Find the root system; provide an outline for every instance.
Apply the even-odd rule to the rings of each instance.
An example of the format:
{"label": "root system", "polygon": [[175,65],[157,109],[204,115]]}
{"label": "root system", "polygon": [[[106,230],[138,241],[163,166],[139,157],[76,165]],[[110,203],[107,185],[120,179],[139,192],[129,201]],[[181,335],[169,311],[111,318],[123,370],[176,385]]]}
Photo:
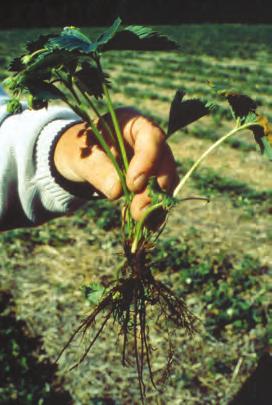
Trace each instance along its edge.
{"label": "root system", "polygon": [[[82,321],[60,353],[58,359],[71,343],[75,339],[80,336],[86,337],[86,332],[91,330],[95,332],[77,363],[73,365],[72,369],[80,365],[86,357],[110,320],[112,319],[117,326],[119,340],[121,340],[121,357],[123,366],[132,365],[136,367],[141,398],[144,404],[146,389],[144,378],[144,369],[148,372],[151,382],[155,389],[160,389],[170,373],[174,352],[172,337],[177,329],[182,328],[192,335],[196,330],[195,324],[196,318],[188,309],[183,299],[179,297],[165,284],[155,279],[148,263],[145,248],[131,255],[129,247],[126,251],[126,260],[119,273],[118,278],[107,287],[100,302],[86,318]],[[152,353],[154,349],[151,342],[149,324],[152,316],[152,325],[159,334],[163,329],[167,331],[166,338],[167,349],[165,365],[163,369],[154,371],[152,364]]]}

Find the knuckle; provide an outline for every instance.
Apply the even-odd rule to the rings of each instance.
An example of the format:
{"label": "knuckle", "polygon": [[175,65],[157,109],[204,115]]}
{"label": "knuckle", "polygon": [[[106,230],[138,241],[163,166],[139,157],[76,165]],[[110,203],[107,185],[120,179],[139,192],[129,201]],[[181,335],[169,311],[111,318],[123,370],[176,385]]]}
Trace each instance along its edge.
{"label": "knuckle", "polygon": [[151,134],[154,139],[159,145],[164,143],[165,141],[165,135],[163,131],[160,127],[155,124],[152,124]]}
{"label": "knuckle", "polygon": [[164,132],[157,123],[150,118],[147,117],[143,115],[141,115],[136,118],[135,123],[135,133],[138,134],[148,134],[152,141],[154,141],[159,144],[165,141],[165,134]]}

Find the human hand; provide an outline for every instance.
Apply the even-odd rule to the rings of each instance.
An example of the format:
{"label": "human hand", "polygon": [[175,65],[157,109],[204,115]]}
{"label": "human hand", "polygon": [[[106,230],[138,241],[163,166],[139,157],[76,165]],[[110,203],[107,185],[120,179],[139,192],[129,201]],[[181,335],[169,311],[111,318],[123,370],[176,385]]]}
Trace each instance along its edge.
{"label": "human hand", "polygon": [[[120,108],[116,112],[121,129],[130,163],[126,177],[127,187],[135,193],[131,205],[131,216],[136,220],[140,219],[144,210],[150,202],[146,186],[150,176],[156,176],[159,184],[162,189],[170,193],[173,191],[178,182],[178,177],[175,162],[170,148],[166,142],[164,133],[155,123],[132,108]],[[98,144],[95,139],[87,135],[85,123],[79,123],[70,128],[60,137],[54,152],[54,161],[57,171],[66,179],[76,182],[87,182],[110,200],[114,200],[122,196],[122,189],[119,177],[110,160]],[[105,132],[104,135],[115,157],[119,157],[116,149],[113,145],[109,136]],[[102,124],[98,123],[99,131],[104,131]],[[110,124],[109,118],[105,116],[106,121]]]}

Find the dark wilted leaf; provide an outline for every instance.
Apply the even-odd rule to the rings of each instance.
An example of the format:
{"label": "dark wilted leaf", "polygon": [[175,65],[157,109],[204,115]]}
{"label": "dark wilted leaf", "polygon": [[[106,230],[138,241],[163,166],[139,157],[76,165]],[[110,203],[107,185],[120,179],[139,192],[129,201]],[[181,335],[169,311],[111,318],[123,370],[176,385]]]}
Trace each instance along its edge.
{"label": "dark wilted leaf", "polygon": [[263,116],[259,116],[258,118],[257,116],[257,124],[252,125],[251,129],[253,132],[256,143],[259,145],[261,153],[264,153],[271,161],[272,159],[272,127],[267,118]]}
{"label": "dark wilted leaf", "polygon": [[71,76],[72,75],[73,75],[76,70],[79,61],[78,58],[71,58],[71,59],[66,61],[65,66],[65,67]]}
{"label": "dark wilted leaf", "polygon": [[253,113],[256,111],[257,107],[257,103],[249,97],[245,95],[234,93],[229,93],[227,92],[223,94],[227,99],[229,103],[234,114],[235,118],[246,118],[248,114]]}
{"label": "dark wilted leaf", "polygon": [[54,85],[52,83],[44,82],[38,79],[39,78],[35,78],[31,80],[25,81],[25,86],[24,90],[29,94],[28,102],[30,108],[37,110],[48,106],[48,101],[55,99],[63,100],[63,96],[62,92]]}
{"label": "dark wilted leaf", "polygon": [[57,37],[57,34],[48,34],[46,35],[41,35],[36,39],[32,41],[28,41],[26,45],[26,48],[29,53],[32,53],[43,48],[48,42],[50,38],[51,39]]}
{"label": "dark wilted leaf", "polygon": [[43,108],[47,108],[48,106],[48,100],[42,99],[31,94],[29,98],[28,99],[28,104],[30,108],[34,110],[38,110]]}
{"label": "dark wilted leaf", "polygon": [[206,103],[198,99],[194,99],[182,101],[185,94],[182,90],[178,90],[175,95],[170,108],[167,136],[169,136],[178,130],[201,118],[206,115],[208,115],[213,106]]}
{"label": "dark wilted leaf", "polygon": [[224,87],[210,81],[209,83],[212,89],[215,94],[222,96],[227,100],[231,108],[234,118],[239,118],[243,121],[245,121],[250,113],[255,113],[258,106],[256,102],[247,95],[237,93],[233,91],[228,90]]}
{"label": "dark wilted leaf", "polygon": [[98,69],[87,62],[83,62],[82,65],[82,69],[75,73],[75,76],[77,80],[77,83],[81,90],[85,92],[98,98],[103,97],[103,86],[102,88],[103,83],[108,83],[107,76]]}
{"label": "dark wilted leaf", "polygon": [[129,26],[116,33],[114,37],[104,45],[103,50],[144,50],[148,51],[163,50],[174,50],[179,48],[178,44],[174,41],[168,37],[157,32],[148,27],[138,26]]}
{"label": "dark wilted leaf", "polygon": [[9,65],[8,70],[12,72],[18,72],[22,71],[25,67],[25,66],[22,61],[21,57],[17,57],[13,59]]}
{"label": "dark wilted leaf", "polygon": [[43,100],[58,99],[62,99],[63,96],[61,91],[55,86],[51,83],[41,81],[37,80],[33,80],[25,83],[26,89],[34,96],[38,99]]}

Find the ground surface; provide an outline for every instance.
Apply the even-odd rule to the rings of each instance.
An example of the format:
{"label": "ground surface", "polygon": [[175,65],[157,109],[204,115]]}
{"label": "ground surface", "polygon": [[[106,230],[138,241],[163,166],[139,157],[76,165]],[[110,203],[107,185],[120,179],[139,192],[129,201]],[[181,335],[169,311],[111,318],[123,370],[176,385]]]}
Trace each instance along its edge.
{"label": "ground surface", "polygon": [[[180,205],[174,210],[156,253],[158,276],[171,285],[180,295],[185,297],[190,308],[201,320],[200,332],[193,340],[180,333],[175,338],[177,346],[173,373],[162,394],[148,388],[147,404],[227,404],[255,367],[261,354],[271,346],[272,323],[271,319],[272,243],[272,191],[271,164],[257,154],[250,135],[245,133],[219,149],[205,161],[201,170],[185,190],[184,195],[200,195],[210,197],[211,203],[189,202]],[[11,292],[15,306],[16,318],[26,322],[28,336],[42,336],[44,352],[40,353],[41,360],[47,357],[52,362],[80,319],[90,309],[81,288],[84,283],[110,277],[115,264],[121,259],[116,205],[91,203],[74,216],[59,219],[34,230],[14,230],[1,235],[1,275],[0,288]],[[181,45],[181,53],[109,53],[105,60],[105,67],[112,73],[115,104],[133,105],[150,114],[165,126],[170,102],[177,87],[185,89],[189,96],[211,97],[207,81],[211,79],[256,98],[264,112],[271,116],[272,28],[268,26],[202,26],[161,27],[178,39]],[[79,342],[67,350],[60,363],[58,373],[64,380],[64,388],[68,391],[76,405],[95,404],[139,404],[139,396],[134,368],[122,369],[113,327],[103,335],[86,361],[71,373],[67,369],[78,357]],[[220,135],[230,128],[232,124],[224,106],[211,118],[206,118],[176,135],[171,142],[175,156],[180,163],[181,172]],[[7,76],[6,65],[14,54],[20,53],[21,43],[36,35],[37,31],[0,31],[0,47],[1,79]],[[157,369],[163,364],[162,332],[152,336],[156,347],[155,362]],[[46,402],[45,393],[41,389],[39,405]],[[12,391],[0,386],[0,393],[7,395]],[[23,404],[35,403],[31,396]]]}

